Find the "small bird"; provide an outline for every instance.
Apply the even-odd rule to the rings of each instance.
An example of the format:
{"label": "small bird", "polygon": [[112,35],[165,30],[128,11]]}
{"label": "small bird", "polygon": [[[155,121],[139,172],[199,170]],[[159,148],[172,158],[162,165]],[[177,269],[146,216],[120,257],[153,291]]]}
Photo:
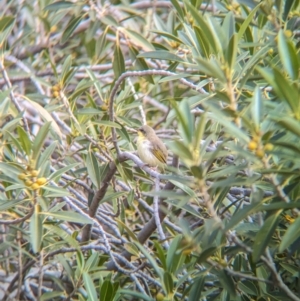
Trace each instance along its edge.
{"label": "small bird", "polygon": [[143,125],[142,127],[138,129],[137,150],[139,156],[141,160],[151,167],[159,167],[164,170],[164,166],[167,162],[168,152],[166,147],[162,140],[157,136],[155,132],[151,127],[147,125]]}

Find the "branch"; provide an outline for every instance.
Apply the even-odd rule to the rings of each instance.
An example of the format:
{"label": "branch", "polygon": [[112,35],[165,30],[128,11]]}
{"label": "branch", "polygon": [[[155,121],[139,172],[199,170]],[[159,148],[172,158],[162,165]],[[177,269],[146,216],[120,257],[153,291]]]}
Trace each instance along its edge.
{"label": "branch", "polygon": [[[109,167],[109,169],[104,179],[103,180],[101,187],[95,194],[89,208],[89,212],[88,212],[90,217],[94,217],[96,214],[100,202],[103,198],[105,195],[111,180],[113,177],[117,169],[116,165],[114,162],[110,162]],[[84,242],[88,241],[90,237],[90,234],[92,225],[89,224],[83,229],[82,240]]]}
{"label": "branch", "polygon": [[[155,216],[152,216],[152,217],[149,221],[139,233],[137,237],[138,241],[140,244],[144,244],[154,231],[156,230],[157,226]],[[167,208],[165,203],[164,202],[165,198],[160,198],[159,203],[158,215],[159,217],[160,222],[162,222],[166,216],[167,214]],[[166,191],[173,190],[175,186],[173,183],[169,182],[168,181],[165,185],[163,190]],[[132,254],[126,250],[122,252],[121,256],[125,257],[126,259],[130,261],[131,260],[131,256]],[[111,261],[107,263],[107,269],[110,270],[116,270],[116,267],[113,261]],[[179,161],[178,157],[174,156],[173,159],[172,166],[177,169]]]}

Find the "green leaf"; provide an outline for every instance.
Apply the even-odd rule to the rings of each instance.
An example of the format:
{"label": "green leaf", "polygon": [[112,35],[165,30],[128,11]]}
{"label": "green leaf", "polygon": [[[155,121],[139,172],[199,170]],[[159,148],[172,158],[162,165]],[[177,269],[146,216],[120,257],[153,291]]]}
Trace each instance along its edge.
{"label": "green leaf", "polygon": [[27,200],[25,199],[21,199],[23,200],[0,200],[0,213],[1,211],[5,211],[9,210],[9,209],[14,207],[19,204],[20,204]]}
{"label": "green leaf", "polygon": [[241,209],[235,213],[233,215],[225,226],[224,232],[225,230],[225,232],[233,228],[241,221],[252,214],[257,211],[261,208],[261,202],[259,201],[255,202],[254,202],[247,206],[245,206]]}
{"label": "green leaf", "polygon": [[125,66],[124,57],[118,41],[117,42],[114,50],[113,61],[112,59],[114,74],[116,79],[118,79],[121,75],[121,74],[125,72]]}
{"label": "green leaf", "polygon": [[163,281],[165,293],[166,295],[171,294],[173,293],[174,283],[173,284],[172,274],[167,271],[165,271],[163,275]]}
{"label": "green leaf", "polygon": [[258,290],[256,286],[252,281],[245,280],[243,281],[239,281],[238,284],[238,288],[245,293],[248,294],[256,296],[260,295],[259,294]]}
{"label": "green leaf", "polygon": [[208,106],[210,111],[213,113],[210,116],[212,119],[224,126],[226,133],[230,133],[231,136],[236,138],[240,140],[240,142],[248,143],[249,139],[248,135],[239,128],[231,121],[231,119],[218,109],[212,106]]}
{"label": "green leaf", "polygon": [[247,17],[244,21],[239,30],[237,37],[238,41],[242,40],[241,39],[248,27],[251,22],[251,20],[252,22],[257,11],[260,7],[261,3],[259,3],[255,8],[251,10]]}
{"label": "green leaf", "polygon": [[45,162],[49,160],[50,159],[57,146],[57,141],[53,141],[42,153],[39,158],[37,164],[38,167],[42,166]]}
{"label": "green leaf", "polygon": [[226,82],[226,78],[223,71],[222,71],[220,62],[219,62],[214,58],[212,57],[208,60],[200,58],[201,57],[196,57],[196,62],[198,63],[195,67],[205,74],[205,75],[213,77],[216,79],[217,79],[224,83]]}
{"label": "green leaf", "polygon": [[60,169],[56,171],[49,177],[49,181],[52,180],[58,180],[62,174],[63,174],[72,169],[78,166],[81,163],[74,163],[72,164],[71,164]]}
{"label": "green leaf", "polygon": [[39,154],[41,153],[44,142],[49,132],[49,129],[51,124],[52,123],[48,122],[41,127],[37,135],[34,140],[32,148],[32,158],[33,160],[38,159]]}
{"label": "green leaf", "polygon": [[87,217],[75,212],[69,211],[64,211],[60,212],[41,212],[40,215],[49,216],[56,219],[71,222],[85,224],[93,224],[93,220]]}
{"label": "green leaf", "polygon": [[121,295],[127,295],[135,298],[128,299],[131,300],[137,300],[152,301],[156,301],[155,299],[150,297],[150,296],[143,294],[145,293],[140,293],[133,290],[127,289],[121,289],[117,292]]}
{"label": "green leaf", "polygon": [[289,226],[282,239],[279,248],[279,252],[283,252],[286,249],[295,241],[300,237],[300,217],[297,217],[295,221]]}
{"label": "green leaf", "polygon": [[167,269],[165,253],[163,248],[161,244],[157,241],[156,240],[153,242],[155,247],[157,256],[161,263],[164,270],[166,270]]}
{"label": "green leaf", "polygon": [[64,44],[71,36],[81,21],[83,17],[83,14],[82,14],[77,17],[72,17],[68,23],[62,35],[61,39],[61,43]]}
{"label": "green leaf", "polygon": [[180,3],[176,0],[171,0],[171,2],[176,10],[181,21],[184,21],[184,16],[185,16],[184,12],[181,7]]}
{"label": "green leaf", "polygon": [[89,271],[94,269],[98,264],[99,259],[99,255],[98,252],[95,252],[91,254],[85,264],[84,269],[86,272],[90,272]]}
{"label": "green leaf", "polygon": [[290,116],[274,117],[273,119],[271,115],[271,119],[275,121],[280,125],[290,132],[296,134],[294,135],[300,136],[300,121],[296,120]]}
{"label": "green leaf", "polygon": [[91,277],[87,272],[83,272],[83,277],[84,285],[88,294],[89,298],[89,300],[91,300],[95,301],[99,300],[97,294],[96,288]]}
{"label": "green leaf", "polygon": [[153,45],[142,35],[137,31],[129,30],[130,29],[125,29],[123,28],[124,31],[130,38],[134,43],[136,45],[140,47],[145,51],[151,51],[155,49]]}
{"label": "green leaf", "polygon": [[217,44],[218,42],[216,40],[217,38],[214,31],[211,27],[211,21],[210,23],[207,19],[205,14],[204,17],[201,12],[197,10],[194,6],[192,6],[188,0],[184,0],[184,3],[187,8],[187,9],[191,14],[193,16],[194,20],[198,25],[199,28],[205,33],[206,33],[207,40],[209,43],[210,48],[210,52],[214,54],[218,54],[218,48]]}
{"label": "green leaf", "polygon": [[[223,22],[222,27],[223,31],[227,37],[227,41],[230,41],[232,38],[235,32],[235,21],[234,16],[232,11],[229,11],[226,15]],[[226,46],[225,49],[227,48]]]}
{"label": "green leaf", "polygon": [[177,37],[172,34],[171,34],[167,32],[155,30],[151,30],[151,32],[155,33],[161,36],[166,37],[166,38],[174,41],[180,44],[184,43]]}
{"label": "green leaf", "polygon": [[22,147],[28,157],[30,156],[32,144],[30,138],[28,134],[22,127],[18,126],[17,129],[19,137],[19,140]]}
{"label": "green leaf", "polygon": [[265,220],[263,225],[256,235],[253,248],[252,257],[254,262],[257,262],[263,254],[265,250],[272,238],[272,236],[279,222],[280,216],[282,210],[280,210],[270,216]]}
{"label": "green leaf", "polygon": [[251,115],[253,123],[255,126],[255,130],[258,131],[260,127],[262,117],[263,103],[261,97],[261,92],[258,86],[255,89],[253,98],[251,104]]}
{"label": "green leaf", "polygon": [[223,288],[232,296],[236,296],[235,285],[233,281],[232,278],[226,271],[227,270],[216,271],[217,276],[221,283]]}
{"label": "green leaf", "polygon": [[282,29],[281,29],[278,34],[278,48],[280,57],[283,64],[291,79],[296,80],[298,79],[300,64],[299,65],[299,60],[297,56],[297,52],[294,45],[292,41],[287,39]]}
{"label": "green leaf", "polygon": [[203,290],[204,286],[205,276],[200,276],[193,279],[193,284],[192,282],[191,289],[189,295],[188,301],[191,301],[200,300],[201,294]]}
{"label": "green leaf", "polygon": [[44,121],[49,122],[50,122],[54,133],[57,134],[60,139],[62,139],[62,134],[60,129],[55,120],[54,120],[49,112],[39,104],[36,102],[28,98],[26,98],[26,102],[27,100],[37,111],[43,119]]}
{"label": "green leaf", "polygon": [[210,51],[208,39],[205,33],[202,28],[198,27],[199,26],[195,26],[193,27],[195,34],[195,36],[202,51],[202,55],[207,59],[209,59],[210,55]]}
{"label": "green leaf", "polygon": [[179,123],[179,129],[182,134],[184,143],[188,145],[192,142],[194,126],[193,127],[194,120],[194,116],[191,114],[189,105],[187,100],[183,100],[178,107],[177,102],[173,102],[173,106],[177,116]]}
{"label": "green leaf", "polygon": [[42,189],[45,190],[44,195],[46,197],[59,197],[68,196],[71,194],[66,189],[58,187],[50,186],[43,186]]}
{"label": "green leaf", "polygon": [[172,61],[184,63],[186,61],[184,60],[178,56],[168,51],[164,50],[157,50],[155,51],[151,51],[142,53],[137,56],[139,58],[141,57],[146,58],[150,58],[155,59]]}
{"label": "green leaf", "polygon": [[111,301],[113,301],[115,296],[114,289],[113,291],[113,286],[110,280],[105,280],[102,284],[100,288],[100,300]]}
{"label": "green leaf", "polygon": [[30,219],[29,231],[30,235],[30,240],[32,248],[34,253],[36,253],[40,252],[41,248],[42,241],[43,235],[43,226],[42,217],[40,213],[40,206],[41,205],[38,204],[34,205],[34,212]]}
{"label": "green leaf", "polygon": [[234,69],[236,60],[237,48],[237,34],[233,34],[230,40],[229,39],[229,44],[227,48],[226,49],[225,54],[225,58],[227,62],[228,66],[232,72]]}
{"label": "green leaf", "polygon": [[[49,230],[55,237],[59,237],[66,243],[75,248],[79,248],[80,247],[79,242],[65,231],[58,226],[48,223],[44,225],[45,229]],[[42,211],[41,214],[43,214]]]}
{"label": "green leaf", "polygon": [[283,75],[281,71],[274,67],[272,70],[272,72],[268,70],[258,67],[257,68],[257,69],[266,80],[274,89],[277,95],[281,98],[286,101],[290,108],[297,118],[298,119],[300,119],[299,105],[299,101],[298,100],[299,94],[297,88],[288,81]]}
{"label": "green leaf", "polygon": [[65,1],[58,1],[56,2],[48,5],[43,9],[46,11],[56,11],[62,9],[67,9],[73,7],[74,7],[75,4],[73,2]]}
{"label": "green leaf", "polygon": [[100,120],[96,121],[93,121],[93,124],[95,124],[107,127],[111,127],[115,128],[122,129],[122,126],[119,124],[118,123],[106,120]]}
{"label": "green leaf", "polygon": [[43,293],[43,294],[40,299],[40,301],[54,300],[59,299],[60,296],[61,298],[62,292],[60,291],[51,291],[53,292],[49,292]]}
{"label": "green leaf", "polygon": [[99,189],[101,184],[101,179],[100,168],[97,160],[94,154],[90,149],[86,157],[86,165],[88,172],[89,177],[95,186],[95,187]]}
{"label": "green leaf", "polygon": [[175,273],[180,267],[185,257],[181,251],[180,250],[180,244],[182,240],[182,236],[181,235],[177,235],[172,241],[169,247],[167,254],[166,260],[167,270],[171,273]]}
{"label": "green leaf", "polygon": [[13,25],[14,21],[15,21],[15,17],[11,16],[5,16],[5,15],[0,18],[0,32],[3,32],[4,31],[12,25]]}

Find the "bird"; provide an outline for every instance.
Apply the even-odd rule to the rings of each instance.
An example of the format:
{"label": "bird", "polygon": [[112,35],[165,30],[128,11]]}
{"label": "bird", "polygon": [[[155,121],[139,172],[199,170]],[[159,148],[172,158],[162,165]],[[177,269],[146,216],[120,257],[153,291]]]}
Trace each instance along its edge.
{"label": "bird", "polygon": [[138,129],[137,152],[141,160],[149,166],[152,167],[158,167],[163,170],[167,162],[168,151],[165,145],[162,141],[156,134],[154,130],[148,125],[144,125]]}

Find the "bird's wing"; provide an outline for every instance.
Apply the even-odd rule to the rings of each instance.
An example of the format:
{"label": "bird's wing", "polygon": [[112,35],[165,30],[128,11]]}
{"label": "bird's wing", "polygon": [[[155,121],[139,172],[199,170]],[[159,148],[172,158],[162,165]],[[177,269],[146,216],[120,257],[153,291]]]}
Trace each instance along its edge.
{"label": "bird's wing", "polygon": [[160,151],[160,148],[156,146],[152,146],[151,151],[157,159],[161,162],[166,164],[167,163],[167,159],[165,155],[161,149]]}

